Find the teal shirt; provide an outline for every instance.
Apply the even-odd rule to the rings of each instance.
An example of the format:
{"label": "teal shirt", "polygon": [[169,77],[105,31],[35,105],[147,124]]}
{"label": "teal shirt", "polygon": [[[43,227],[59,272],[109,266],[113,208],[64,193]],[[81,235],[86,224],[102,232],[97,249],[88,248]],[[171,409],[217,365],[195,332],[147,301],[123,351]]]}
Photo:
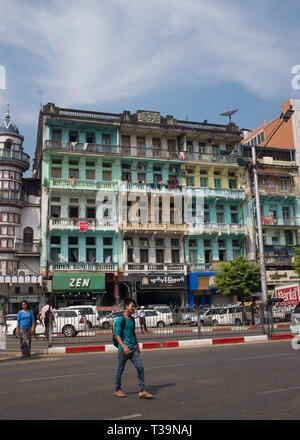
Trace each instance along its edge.
{"label": "teal shirt", "polygon": [[[126,322],[124,327],[123,334],[121,338],[124,344],[131,350],[133,350],[135,346],[136,348],[135,335],[135,327],[134,318],[133,318],[129,320],[129,319],[125,317]],[[121,336],[121,326],[123,318],[122,316],[121,316],[117,318],[115,326],[115,337]],[[119,343],[118,348],[119,351],[124,351]]]}

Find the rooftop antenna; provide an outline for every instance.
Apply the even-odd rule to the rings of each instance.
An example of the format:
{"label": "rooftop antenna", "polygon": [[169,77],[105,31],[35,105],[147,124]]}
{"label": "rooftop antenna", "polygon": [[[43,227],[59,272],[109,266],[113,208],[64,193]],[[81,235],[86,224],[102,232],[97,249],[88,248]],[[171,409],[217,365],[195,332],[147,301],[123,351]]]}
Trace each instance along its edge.
{"label": "rooftop antenna", "polygon": [[38,95],[39,93],[41,97],[40,102],[40,106],[42,110],[43,104],[43,91],[42,89],[38,89],[37,91]]}
{"label": "rooftop antenna", "polygon": [[231,116],[237,112],[239,110],[237,109],[233,109],[235,110],[228,111],[221,114],[219,115],[222,116],[228,116],[229,118],[229,123],[231,123]]}

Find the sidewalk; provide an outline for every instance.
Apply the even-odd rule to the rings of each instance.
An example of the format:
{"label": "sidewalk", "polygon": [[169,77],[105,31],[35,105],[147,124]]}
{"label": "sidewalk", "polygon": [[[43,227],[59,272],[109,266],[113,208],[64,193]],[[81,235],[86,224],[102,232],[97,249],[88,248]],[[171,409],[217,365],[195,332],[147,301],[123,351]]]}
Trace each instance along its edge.
{"label": "sidewalk", "polygon": [[[251,336],[234,337],[222,338],[199,339],[158,342],[147,342],[139,343],[140,350],[157,349],[179,348],[184,347],[203,347],[211,345],[218,345],[238,343],[267,342],[268,340],[267,335],[255,335]],[[117,352],[117,348],[111,344],[107,344],[103,345],[88,345],[80,346],[58,347],[35,349],[33,354],[60,354],[81,353],[104,352]],[[277,334],[273,335],[271,340],[290,340],[294,336],[287,332],[286,334]]]}

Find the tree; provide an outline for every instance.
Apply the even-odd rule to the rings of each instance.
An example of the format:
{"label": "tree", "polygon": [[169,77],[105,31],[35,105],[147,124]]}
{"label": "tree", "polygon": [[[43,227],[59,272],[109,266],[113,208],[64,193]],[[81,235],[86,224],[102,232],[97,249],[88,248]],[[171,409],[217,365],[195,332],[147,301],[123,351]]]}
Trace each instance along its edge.
{"label": "tree", "polygon": [[295,259],[293,265],[294,270],[298,276],[299,278],[300,276],[300,248],[295,248],[295,255],[294,253]]}
{"label": "tree", "polygon": [[217,288],[217,292],[226,295],[236,295],[242,302],[253,293],[257,292],[261,290],[261,285],[260,266],[248,261],[242,256],[238,256],[235,260],[222,264],[221,268],[214,277],[214,283]]}

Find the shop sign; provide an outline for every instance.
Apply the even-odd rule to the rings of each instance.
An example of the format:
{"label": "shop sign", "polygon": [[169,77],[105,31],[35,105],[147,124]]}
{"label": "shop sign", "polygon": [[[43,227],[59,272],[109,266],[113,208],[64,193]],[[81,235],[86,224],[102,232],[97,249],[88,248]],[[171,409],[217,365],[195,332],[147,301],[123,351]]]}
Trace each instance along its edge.
{"label": "shop sign", "polygon": [[295,305],[299,303],[299,283],[295,283],[295,284],[276,286],[274,290],[274,296],[283,300],[283,302],[277,304],[280,306],[283,305]]}
{"label": "shop sign", "polygon": [[88,230],[89,222],[80,222],[80,231],[83,232],[87,231]]}
{"label": "shop sign", "polygon": [[166,288],[174,288],[172,289],[186,288],[186,276],[182,275],[166,275],[163,274],[159,275],[142,276],[140,279],[140,285],[141,289],[145,289]]}
{"label": "shop sign", "polygon": [[97,292],[105,290],[105,273],[73,273],[69,274],[63,273],[54,273],[53,276],[52,288],[53,292],[61,292],[65,291],[70,292]]}

